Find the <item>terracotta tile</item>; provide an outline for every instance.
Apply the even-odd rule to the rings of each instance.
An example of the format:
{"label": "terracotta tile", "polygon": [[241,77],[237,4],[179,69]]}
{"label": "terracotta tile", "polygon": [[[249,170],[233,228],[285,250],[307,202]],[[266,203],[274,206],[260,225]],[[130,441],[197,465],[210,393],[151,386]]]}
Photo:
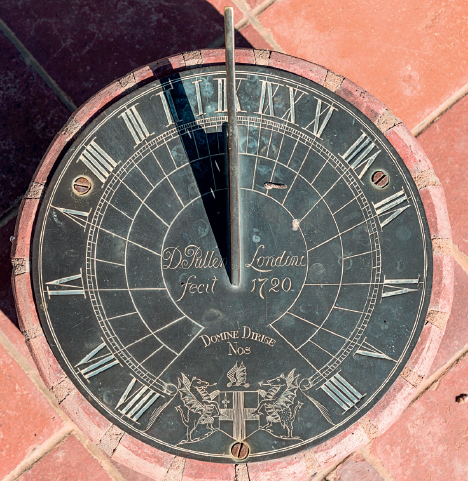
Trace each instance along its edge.
{"label": "terracotta tile", "polygon": [[41,481],[56,480],[70,481],[77,480],[87,481],[102,480],[112,480],[106,472],[102,468],[98,462],[72,434],[57,447],[40,460],[29,470],[24,473],[18,480],[30,481],[33,480]]}
{"label": "terracotta tile", "polygon": [[0,478],[4,477],[14,469],[24,458],[61,428],[62,422],[59,416],[45,398],[15,361],[14,361],[0,344]]}
{"label": "terracotta tile", "polygon": [[468,276],[456,262],[455,264],[455,294],[451,312],[443,338],[435,359],[430,370],[430,374],[434,372],[442,366],[454,356],[459,351],[468,344],[468,327],[467,323],[468,315],[468,305],[466,301],[468,298]]}
{"label": "terracotta tile", "polygon": [[444,188],[452,230],[453,240],[465,254],[468,254],[468,226],[466,212],[466,208],[468,201],[468,172],[466,168],[466,154],[468,147],[468,97],[465,97],[448,111],[436,122],[418,137],[418,139],[432,163],[436,174],[439,178]]}
{"label": "terracotta tile", "polygon": [[[15,217],[0,229],[0,309],[9,320],[18,328],[18,323],[11,285],[11,277],[12,267],[10,259],[11,244],[10,239],[13,235],[16,221]],[[24,188],[27,189],[27,182],[24,182]],[[1,176],[1,169],[0,167],[0,178]],[[12,172],[11,176],[15,176]]]}
{"label": "terracotta tile", "polygon": [[334,481],[377,481],[384,480],[379,474],[374,467],[373,467],[359,454],[355,454],[350,457],[343,463],[338,466],[331,474],[327,476],[327,480]]}
{"label": "terracotta tile", "polygon": [[222,15],[224,15],[224,8],[228,6],[229,6],[233,7],[234,11],[234,23],[237,23],[243,19],[244,15],[240,9],[231,1],[227,0],[206,0],[206,3],[210,4],[212,6]]}
{"label": "terracotta tile", "polygon": [[140,66],[176,53],[205,48],[223,33],[223,17],[220,13],[229,2],[225,0],[212,0],[212,5],[204,0],[187,0],[182,2],[159,0],[136,0],[132,2],[113,0],[98,2],[91,0],[50,1],[45,9],[43,4],[34,0],[15,1],[5,0],[0,4],[0,16],[15,33],[62,89],[79,105],[107,84]]}
{"label": "terracotta tile", "polygon": [[468,40],[468,32],[465,28],[468,16],[465,0],[457,0],[443,5],[439,0],[429,0],[423,3],[406,0],[397,0],[390,2],[383,0],[344,1],[332,0],[318,5],[314,2],[301,0],[285,0],[275,3],[260,15],[260,21],[267,28],[286,53],[313,61],[349,78],[382,101],[412,129],[453,93],[468,81],[468,59],[464,47]]}
{"label": "terracotta tile", "polygon": [[126,466],[113,461],[112,463],[124,478],[129,481],[150,481],[155,479],[148,477],[145,475],[130,468]]}
{"label": "terracotta tile", "polygon": [[234,480],[235,474],[235,469],[233,464],[224,464],[212,463],[208,465],[204,462],[192,459],[186,459],[182,480],[185,481],[214,480],[220,481],[223,480]]}
{"label": "terracotta tile", "polygon": [[8,339],[12,343],[16,349],[29,363],[31,367],[35,369],[35,365],[25,341],[23,334],[19,331],[18,327],[13,324],[11,320],[6,317],[4,313],[0,309],[0,330]]}
{"label": "terracotta tile", "polygon": [[466,423],[467,413],[467,404],[456,403],[455,397],[468,391],[468,358],[465,358],[444,377],[436,390],[429,390],[410,407],[386,433],[374,441],[371,450],[396,480],[466,480],[468,476],[468,427]]}
{"label": "terracotta tile", "polygon": [[0,101],[1,108],[0,123],[0,150],[2,154],[0,162],[0,216],[10,207],[12,203],[25,193],[36,168],[53,137],[66,121],[70,113],[38,74],[24,63],[15,47],[1,33],[0,38],[0,50],[2,54],[0,58]]}
{"label": "terracotta tile", "polygon": [[243,36],[253,48],[257,49],[274,50],[272,46],[268,43],[258,31],[250,23],[240,30],[240,31]]}
{"label": "terracotta tile", "polygon": [[245,1],[251,9],[252,9],[260,5],[266,1],[264,0],[245,0]]}

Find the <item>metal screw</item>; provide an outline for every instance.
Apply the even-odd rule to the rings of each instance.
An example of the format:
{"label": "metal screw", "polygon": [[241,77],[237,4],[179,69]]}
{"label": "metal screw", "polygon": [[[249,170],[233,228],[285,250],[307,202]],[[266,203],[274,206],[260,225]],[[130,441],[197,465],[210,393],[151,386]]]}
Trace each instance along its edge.
{"label": "metal screw", "polygon": [[91,189],[91,182],[88,178],[84,177],[80,177],[75,180],[73,184],[73,188],[77,194],[82,195],[87,194]]}
{"label": "metal screw", "polygon": [[247,445],[241,442],[239,442],[234,444],[231,448],[231,452],[232,456],[236,459],[241,460],[245,459],[247,457],[249,453],[249,449]]}
{"label": "metal screw", "polygon": [[389,182],[389,178],[387,174],[385,172],[381,171],[378,171],[374,172],[371,178],[374,185],[375,185],[382,188],[387,186]]}

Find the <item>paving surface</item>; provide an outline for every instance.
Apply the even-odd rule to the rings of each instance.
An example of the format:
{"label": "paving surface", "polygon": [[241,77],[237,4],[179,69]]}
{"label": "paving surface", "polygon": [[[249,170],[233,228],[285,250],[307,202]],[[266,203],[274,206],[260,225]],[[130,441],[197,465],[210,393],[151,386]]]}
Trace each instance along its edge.
{"label": "paving surface", "polygon": [[[238,46],[272,49],[319,63],[349,78],[383,101],[411,128],[428,155],[445,190],[453,232],[455,268],[455,296],[452,314],[429,378],[419,386],[415,399],[395,424],[366,447],[322,473],[308,475],[316,480],[468,480],[468,403],[463,403],[468,393],[468,228],[465,212],[468,201],[466,154],[468,147],[468,57],[465,47],[468,40],[468,7],[465,0],[415,2],[411,0],[330,0],[322,3],[309,0],[142,0],[97,2],[93,0],[51,0],[46,4],[36,0],[2,0],[0,7],[0,281],[0,478],[11,480],[147,480],[145,476],[112,462],[73,425],[44,387],[18,329],[10,283],[10,243],[19,203],[39,162],[52,139],[74,109],[114,79],[143,64],[180,51],[223,46],[223,7],[234,5]],[[171,471],[170,477],[191,477],[190,466]],[[240,481],[249,477],[248,471],[240,465],[236,473]]]}

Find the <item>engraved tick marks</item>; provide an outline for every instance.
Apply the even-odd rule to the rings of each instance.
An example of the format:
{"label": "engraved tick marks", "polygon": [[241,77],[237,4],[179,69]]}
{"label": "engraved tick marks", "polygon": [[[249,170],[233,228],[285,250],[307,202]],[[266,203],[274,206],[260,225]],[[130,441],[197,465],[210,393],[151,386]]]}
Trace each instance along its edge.
{"label": "engraved tick marks", "polygon": [[117,165],[118,163],[109,156],[93,139],[85,148],[78,159],[86,165],[102,183],[104,183]]}
{"label": "engraved tick marks", "polygon": [[[86,298],[85,291],[83,285],[82,271],[80,268],[80,273],[78,274],[67,277],[57,279],[46,283],[46,289],[49,299],[53,296],[76,295],[83,295],[84,298]],[[50,289],[55,288],[57,289]]]}
{"label": "engraved tick marks", "polygon": [[366,394],[362,395],[357,389],[343,377],[342,377],[339,372],[319,387],[346,412],[350,409],[357,406],[356,405]]}
{"label": "engraved tick marks", "polygon": [[[103,342],[83,358],[80,362],[76,364],[76,368],[86,364],[85,368],[79,368],[78,371],[87,380],[111,368],[120,363],[110,351],[105,342]],[[98,355],[104,350],[104,354]]]}
{"label": "engraved tick marks", "polygon": [[[350,164],[350,166],[356,173],[359,179],[361,179],[375,160],[381,151],[379,150],[371,154],[372,150],[376,147],[375,141],[374,143],[365,132],[361,130],[362,134],[349,148],[344,154],[340,154],[340,157],[345,161]],[[362,167],[361,171],[358,174],[357,169]],[[369,155],[369,157],[365,157]]]}
{"label": "engraved tick marks", "polygon": [[131,134],[135,142],[135,147],[141,143],[154,133],[150,134],[139,113],[136,108],[137,104],[136,104],[131,107],[127,109],[121,114],[118,116],[124,120],[126,126]]}
{"label": "engraved tick marks", "polygon": [[[404,189],[403,189],[398,192],[377,203],[373,203],[376,213],[378,217],[381,228],[385,226],[398,216],[404,211],[410,207],[407,196]],[[406,204],[398,208],[395,207],[399,205],[406,202]]]}

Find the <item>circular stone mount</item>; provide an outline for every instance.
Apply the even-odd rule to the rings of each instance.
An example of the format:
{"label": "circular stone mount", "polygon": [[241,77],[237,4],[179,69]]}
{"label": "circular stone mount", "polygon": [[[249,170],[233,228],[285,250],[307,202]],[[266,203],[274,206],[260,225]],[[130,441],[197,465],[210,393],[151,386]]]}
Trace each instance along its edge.
{"label": "circular stone mount", "polygon": [[[266,477],[304,479],[338,461],[383,432],[394,422],[417,393],[418,388],[429,370],[443,334],[450,311],[453,295],[453,267],[450,253],[451,233],[443,190],[433,172],[431,164],[410,132],[382,103],[351,82],[318,65],[274,52],[239,49],[236,53],[236,64],[254,65],[258,64],[299,75],[331,90],[357,108],[377,126],[400,155],[413,178],[419,191],[428,221],[432,240],[434,273],[431,299],[425,325],[412,355],[391,390],[361,419],[335,437],[316,447],[279,460],[249,463],[249,474],[252,481]],[[144,444],[110,423],[75,389],[58,363],[46,341],[39,319],[33,295],[29,266],[34,224],[40,206],[42,193],[62,155],[84,126],[128,92],[155,80],[192,66],[195,60],[197,67],[212,65],[225,65],[225,50],[204,50],[167,58],[141,68],[105,88],[74,113],[65,127],[55,139],[42,161],[23,200],[17,222],[12,250],[13,274],[13,287],[21,329],[46,386],[55,394],[61,407],[90,438],[114,460],[155,479],[170,477],[177,464],[172,464],[175,456]],[[233,464],[218,464],[188,459],[184,461],[183,478],[234,480],[236,475],[235,463],[239,460],[233,458]],[[173,298],[180,295],[179,288],[189,281],[164,273]],[[175,230],[169,234],[164,247],[177,246],[170,238],[179,236]],[[193,224],[198,233],[203,233],[206,226]],[[298,240],[294,249],[304,249]],[[213,306],[208,309],[219,310],[219,306]],[[287,307],[288,299],[280,309]],[[279,210],[279,216],[286,215]]]}

